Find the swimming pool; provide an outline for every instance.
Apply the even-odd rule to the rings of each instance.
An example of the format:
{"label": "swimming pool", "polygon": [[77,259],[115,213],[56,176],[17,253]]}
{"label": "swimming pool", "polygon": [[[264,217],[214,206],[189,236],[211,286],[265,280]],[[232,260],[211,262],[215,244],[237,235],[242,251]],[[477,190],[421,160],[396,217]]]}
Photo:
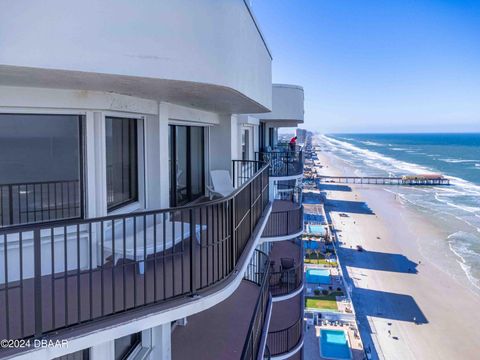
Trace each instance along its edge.
{"label": "swimming pool", "polygon": [[317,235],[321,236],[325,235],[325,228],[321,225],[309,225],[308,228],[308,233]]}
{"label": "swimming pool", "polygon": [[330,270],[326,269],[307,269],[306,274],[306,279],[307,283],[322,284],[331,284],[330,274]]}
{"label": "swimming pool", "polygon": [[345,332],[342,330],[336,330],[322,329],[320,332],[320,337],[319,341],[320,349],[320,356],[324,358],[333,359],[351,359],[351,352],[347,340]]}

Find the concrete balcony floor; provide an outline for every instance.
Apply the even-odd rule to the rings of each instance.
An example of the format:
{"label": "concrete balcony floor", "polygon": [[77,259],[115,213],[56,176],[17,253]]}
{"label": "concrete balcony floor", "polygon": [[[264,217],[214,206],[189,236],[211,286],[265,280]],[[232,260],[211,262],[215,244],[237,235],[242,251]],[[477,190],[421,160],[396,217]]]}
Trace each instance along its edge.
{"label": "concrete balcony floor", "polygon": [[303,261],[301,247],[301,242],[293,240],[286,240],[284,241],[274,242],[271,250],[270,257],[270,261],[275,261],[273,266],[275,271],[280,271],[281,259],[284,258],[293,258],[295,262],[295,266],[299,264]]}
{"label": "concrete balcony floor", "polygon": [[177,326],[172,333],[172,360],[197,359],[211,359],[234,360],[240,359],[256,303],[260,293],[260,286],[243,279],[240,286],[232,295],[222,302],[211,308],[187,318],[187,326]]}
{"label": "concrete balcony floor", "polygon": [[301,204],[297,203],[287,200],[274,200],[273,202],[272,209],[272,213],[284,211],[286,211],[298,209],[301,207]]}

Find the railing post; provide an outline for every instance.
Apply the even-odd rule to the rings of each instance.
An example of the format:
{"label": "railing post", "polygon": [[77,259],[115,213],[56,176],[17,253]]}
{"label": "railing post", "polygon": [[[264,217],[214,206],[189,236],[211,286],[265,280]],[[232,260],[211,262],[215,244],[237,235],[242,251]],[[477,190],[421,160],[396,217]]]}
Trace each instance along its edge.
{"label": "railing post", "polygon": [[233,185],[234,189],[237,185],[238,187],[236,176],[236,164],[235,160],[232,160],[232,171]]}
{"label": "railing post", "polygon": [[[9,196],[9,201],[8,199],[9,207],[9,225],[13,225],[13,198],[12,185],[10,185],[8,186]],[[19,203],[19,210],[20,208],[20,201]],[[20,211],[19,212],[20,214]]]}
{"label": "railing post", "polygon": [[[34,259],[34,295],[35,299],[34,302],[35,324],[35,336],[40,337],[43,331],[42,318],[42,291],[41,264],[41,237],[40,228],[35,228],[33,233],[34,239],[33,243]],[[52,278],[54,275],[52,273]]]}
{"label": "railing post", "polygon": [[250,222],[250,235],[252,234],[254,226],[253,221],[253,209],[254,211],[253,202],[253,184],[256,180],[255,178],[254,180],[250,182],[249,186],[250,200],[250,208],[249,212]]}
{"label": "railing post", "polygon": [[[194,218],[194,210],[190,208],[189,212],[190,222],[190,285],[191,295],[195,294],[197,289],[196,286],[196,255],[195,248],[196,228]],[[200,247],[199,251],[202,251]]]}
{"label": "railing post", "polygon": [[237,257],[236,259],[237,251],[237,243],[235,225],[236,222],[235,217],[236,213],[235,206],[235,198],[234,196],[231,200],[230,205],[231,206],[230,217],[229,221],[230,221],[231,236],[232,250],[232,261],[233,267],[235,267],[237,262]]}
{"label": "railing post", "polygon": [[289,235],[290,233],[290,212],[288,209],[286,212],[287,217],[286,215],[287,230],[287,234],[285,235]]}

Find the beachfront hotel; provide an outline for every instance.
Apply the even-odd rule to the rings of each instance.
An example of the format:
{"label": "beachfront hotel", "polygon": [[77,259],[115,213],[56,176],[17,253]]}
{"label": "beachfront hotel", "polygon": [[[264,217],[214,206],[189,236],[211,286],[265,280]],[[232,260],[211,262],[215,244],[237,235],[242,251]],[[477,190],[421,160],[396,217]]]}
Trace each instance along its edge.
{"label": "beachfront hotel", "polygon": [[145,1],[141,5],[114,1],[68,2],[53,0],[46,3],[30,3],[27,10],[21,2],[4,3],[1,17],[0,87],[0,339],[11,340],[2,343],[0,358],[31,359],[301,359],[303,355],[303,254],[300,239],[303,229],[302,189],[303,157],[302,146],[278,143],[278,128],[295,126],[303,121],[303,90],[300,86],[271,84],[272,55],[247,0],[212,1]]}

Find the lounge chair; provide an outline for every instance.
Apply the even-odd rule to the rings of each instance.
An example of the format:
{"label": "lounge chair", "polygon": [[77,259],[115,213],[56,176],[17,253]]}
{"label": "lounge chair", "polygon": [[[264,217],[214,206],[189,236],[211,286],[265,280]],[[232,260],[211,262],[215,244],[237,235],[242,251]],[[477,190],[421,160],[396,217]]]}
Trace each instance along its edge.
{"label": "lounge chair", "polygon": [[225,197],[233,193],[235,189],[234,190],[233,183],[229,171],[225,170],[213,170],[209,172],[211,177],[213,187],[207,186],[210,192],[210,199],[212,199],[214,194],[221,195],[219,196]]}
{"label": "lounge chair", "polygon": [[[114,241],[112,241],[112,227],[108,226],[104,228],[103,245],[105,257],[112,255],[114,265],[117,259],[130,259],[138,262],[139,273],[144,275],[145,263],[146,258],[150,255],[170,249],[176,245],[187,239],[192,235],[198,244],[200,241],[201,232],[207,229],[206,225],[196,224],[192,232],[189,223],[168,220],[164,222],[160,221],[154,223],[150,220],[147,224],[143,224],[143,220],[139,220],[135,229],[132,220],[125,225],[120,222],[115,222],[114,229]],[[153,237],[155,232],[156,238]]]}

